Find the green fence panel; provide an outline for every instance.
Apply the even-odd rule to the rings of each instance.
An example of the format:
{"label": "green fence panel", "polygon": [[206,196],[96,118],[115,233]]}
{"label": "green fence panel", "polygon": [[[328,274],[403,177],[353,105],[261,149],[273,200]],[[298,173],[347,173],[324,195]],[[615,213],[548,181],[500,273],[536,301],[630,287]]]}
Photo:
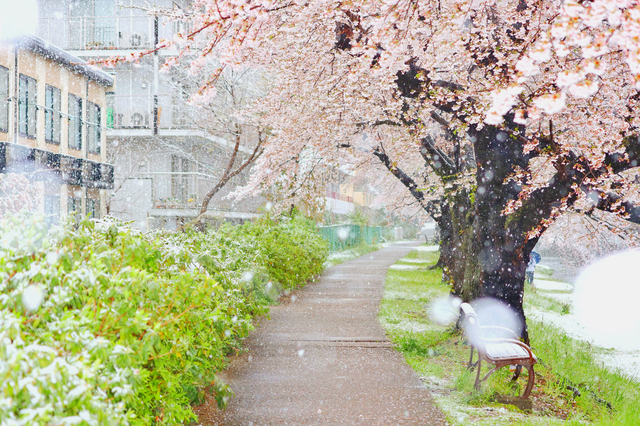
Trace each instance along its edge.
{"label": "green fence panel", "polygon": [[[329,242],[331,252],[341,251],[353,246],[363,243],[370,244],[377,244],[389,239],[391,232],[385,232],[386,227],[376,227],[353,225],[337,225],[320,227],[320,233],[323,238]],[[384,234],[388,234],[386,238]]]}

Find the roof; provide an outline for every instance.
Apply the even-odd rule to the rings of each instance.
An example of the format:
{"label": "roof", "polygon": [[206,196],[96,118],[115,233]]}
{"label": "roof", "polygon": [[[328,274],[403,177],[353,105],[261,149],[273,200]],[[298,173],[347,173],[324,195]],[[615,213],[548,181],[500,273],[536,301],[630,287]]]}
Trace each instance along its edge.
{"label": "roof", "polygon": [[46,57],[60,64],[73,71],[83,75],[92,80],[106,87],[112,86],[114,82],[113,77],[96,67],[87,63],[83,60],[52,44],[40,38],[33,35],[23,35],[7,40],[7,42]]}

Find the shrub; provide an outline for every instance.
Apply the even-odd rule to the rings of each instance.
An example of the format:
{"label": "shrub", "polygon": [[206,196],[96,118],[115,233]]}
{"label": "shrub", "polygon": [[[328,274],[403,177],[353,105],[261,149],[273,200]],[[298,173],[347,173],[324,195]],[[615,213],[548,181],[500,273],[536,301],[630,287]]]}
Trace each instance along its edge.
{"label": "shrub", "polygon": [[328,242],[318,237],[316,224],[300,216],[296,216],[292,219],[275,223],[269,218],[264,218],[259,221],[246,225],[249,234],[254,235],[259,246],[260,263],[264,264],[270,279],[286,289],[295,288],[321,272],[328,253]]}
{"label": "shrub", "polygon": [[217,230],[208,230],[205,234],[191,231],[181,234],[172,234],[166,237],[178,260],[185,263],[189,259],[194,260],[218,280],[240,280],[245,282],[243,289],[246,293],[255,292],[254,297],[264,296],[264,285],[269,281],[283,289],[292,289],[303,285],[310,279],[321,272],[328,255],[328,243],[320,237],[316,223],[301,216],[283,217],[277,220],[267,216],[240,226],[224,224]]}
{"label": "shrub", "polygon": [[[115,425],[185,424],[196,418],[189,405],[201,401],[205,391],[211,390],[222,407],[231,391],[214,376],[225,366],[225,355],[237,348],[250,329],[253,316],[267,313],[265,282],[275,278],[287,285],[299,285],[321,269],[315,266],[324,252],[321,243],[312,241],[306,246],[314,249],[307,260],[299,245],[301,239],[320,240],[310,224],[297,219],[282,224],[267,220],[238,227],[225,226],[218,232],[177,234],[141,234],[114,220],[97,222],[85,221],[76,229],[69,227],[49,236],[43,222],[22,216],[0,220],[0,424]],[[285,258],[285,253],[295,253],[297,261],[309,268],[305,271],[293,268],[293,262],[278,264],[275,260]]]}

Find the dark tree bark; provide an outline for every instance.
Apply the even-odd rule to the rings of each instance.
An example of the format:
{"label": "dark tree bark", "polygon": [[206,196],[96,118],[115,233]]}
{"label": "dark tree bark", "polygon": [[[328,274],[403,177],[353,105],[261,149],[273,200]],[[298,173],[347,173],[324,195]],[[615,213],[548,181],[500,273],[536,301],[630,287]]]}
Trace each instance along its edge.
{"label": "dark tree bark", "polygon": [[[507,177],[512,174],[517,166],[527,168],[526,159],[522,151],[522,145],[513,141],[509,133],[492,126],[485,126],[479,131],[472,130],[471,136],[475,143],[475,151],[477,166],[474,211],[475,216],[473,230],[479,270],[477,295],[497,299],[513,309],[524,326],[526,322],[522,305],[526,264],[531,248],[525,252],[525,233],[518,229],[510,229],[509,225],[510,217],[501,214],[509,201],[517,199],[520,191],[520,185],[513,181],[507,181]],[[510,131],[518,133],[519,129],[512,124]],[[528,334],[525,327],[523,338],[528,341]]]}

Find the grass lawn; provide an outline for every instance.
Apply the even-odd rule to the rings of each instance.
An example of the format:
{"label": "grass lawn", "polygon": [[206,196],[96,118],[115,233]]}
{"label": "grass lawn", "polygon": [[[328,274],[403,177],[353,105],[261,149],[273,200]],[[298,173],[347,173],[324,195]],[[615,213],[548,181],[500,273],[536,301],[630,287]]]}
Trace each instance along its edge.
{"label": "grass lawn", "polygon": [[[413,251],[388,271],[379,318],[389,337],[433,394],[436,401],[452,425],[580,425],[584,424],[605,425],[640,425],[640,384],[618,372],[606,368],[597,359],[605,350],[593,346],[589,343],[570,338],[558,328],[528,318],[528,323],[532,348],[539,361],[536,367],[536,381],[532,394],[533,412],[525,413],[512,406],[500,404],[494,400],[497,395],[520,395],[526,383],[526,369],[515,387],[510,385],[511,374],[507,367],[492,375],[479,392],[472,389],[476,374],[466,369],[470,350],[461,333],[452,326],[446,327],[433,323],[429,317],[429,306],[434,299],[448,296],[449,287],[441,282],[441,269],[429,270],[428,266],[436,263],[439,252]],[[525,293],[525,306],[560,314],[568,312],[569,307],[562,303],[527,289]]]}

